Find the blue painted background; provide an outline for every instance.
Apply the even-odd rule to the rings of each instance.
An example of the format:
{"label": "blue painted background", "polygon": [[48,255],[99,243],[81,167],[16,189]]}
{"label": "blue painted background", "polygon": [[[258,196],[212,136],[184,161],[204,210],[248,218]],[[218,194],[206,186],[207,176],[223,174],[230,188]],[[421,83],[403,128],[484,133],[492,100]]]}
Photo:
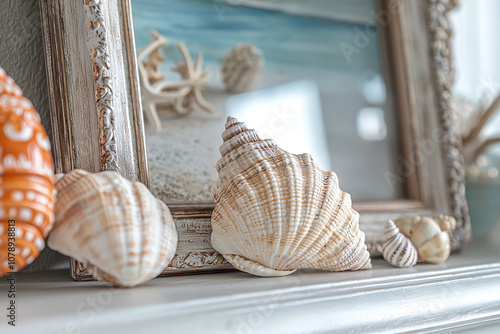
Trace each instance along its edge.
{"label": "blue painted background", "polygon": [[[242,42],[251,41],[264,52],[266,64],[296,65],[301,66],[314,66],[332,70],[361,72],[367,70],[381,72],[378,37],[371,37],[367,46],[359,49],[359,53],[353,54],[351,62],[347,61],[340,47],[341,42],[355,46],[356,28],[365,31],[366,23],[356,23],[317,17],[286,14],[280,11],[259,9],[242,6],[231,6],[220,1],[208,0],[132,0],[134,25],[137,48],[142,48],[153,40],[148,31],[153,28],[172,41],[166,48],[167,54],[179,58],[174,45],[183,40],[192,54],[203,52],[207,63],[219,63],[230,48]],[[373,3],[369,1],[338,1],[332,2],[308,2],[312,6],[325,6],[325,13],[338,7],[356,12],[365,11],[373,11]],[[374,24],[373,18],[368,24]],[[371,25],[372,31],[377,28]]]}

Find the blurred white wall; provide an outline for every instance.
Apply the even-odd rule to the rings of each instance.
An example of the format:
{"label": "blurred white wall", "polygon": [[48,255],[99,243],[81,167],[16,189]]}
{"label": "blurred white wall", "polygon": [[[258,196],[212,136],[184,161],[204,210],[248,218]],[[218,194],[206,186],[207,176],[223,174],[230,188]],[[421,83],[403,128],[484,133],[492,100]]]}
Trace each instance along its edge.
{"label": "blurred white wall", "polygon": [[484,92],[488,90],[492,94],[496,93],[500,91],[500,63],[498,59],[500,55],[500,20],[497,18],[500,13],[500,1],[496,0],[459,0],[459,8],[452,12],[452,21],[454,25],[455,36],[454,37],[454,49],[455,65],[457,73],[455,85],[455,93],[474,99],[479,99]]}
{"label": "blurred white wall", "polygon": [[[462,97],[472,102],[479,102],[486,97],[491,98],[500,93],[500,33],[500,21],[497,17],[500,13],[500,0],[459,0],[459,7],[451,13],[454,32],[454,38],[453,42],[456,73],[454,92],[455,97]],[[487,212],[481,211],[481,206],[477,202],[477,198],[471,195],[469,201],[473,230],[489,219],[491,215],[498,215],[497,210],[491,209]],[[488,126],[483,129],[484,136],[497,136],[500,132],[500,109],[491,120]],[[500,145],[496,145],[488,151],[487,155],[491,163],[497,168],[500,161]],[[500,241],[500,218],[499,216],[496,225],[488,234],[489,239]],[[494,191],[492,187],[484,187],[483,192]],[[466,112],[458,106],[457,113]],[[495,204],[498,199],[493,197],[491,201]],[[499,182],[491,180],[495,185]],[[468,192],[472,189],[469,185]],[[469,179],[469,183],[475,181]],[[481,199],[481,194],[477,194]]]}

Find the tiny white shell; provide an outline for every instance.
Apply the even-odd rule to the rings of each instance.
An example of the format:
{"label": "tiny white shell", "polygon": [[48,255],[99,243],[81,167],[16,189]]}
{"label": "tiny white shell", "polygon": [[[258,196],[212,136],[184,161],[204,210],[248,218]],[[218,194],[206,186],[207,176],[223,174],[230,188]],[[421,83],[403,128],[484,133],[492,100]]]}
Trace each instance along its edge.
{"label": "tiny white shell", "polygon": [[229,52],[224,58],[221,68],[223,79],[227,89],[232,92],[243,92],[249,90],[262,70],[262,52],[250,43],[246,43],[238,45]]}
{"label": "tiny white shell", "polygon": [[418,258],[418,251],[408,238],[401,233],[392,220],[390,220],[385,226],[383,238],[383,257],[387,262],[396,267],[407,268],[414,266],[417,262]]}

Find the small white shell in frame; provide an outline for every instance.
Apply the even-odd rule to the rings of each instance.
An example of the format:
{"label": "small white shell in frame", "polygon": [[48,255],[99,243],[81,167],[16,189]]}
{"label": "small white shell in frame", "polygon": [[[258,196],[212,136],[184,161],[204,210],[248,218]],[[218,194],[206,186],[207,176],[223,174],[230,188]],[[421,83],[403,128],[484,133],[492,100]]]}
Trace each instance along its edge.
{"label": "small white shell in frame", "polygon": [[263,65],[263,61],[262,52],[251,43],[243,43],[245,44],[240,44],[233,48],[224,58],[221,70],[224,83],[229,91],[238,93],[241,92],[248,91],[261,73]]}

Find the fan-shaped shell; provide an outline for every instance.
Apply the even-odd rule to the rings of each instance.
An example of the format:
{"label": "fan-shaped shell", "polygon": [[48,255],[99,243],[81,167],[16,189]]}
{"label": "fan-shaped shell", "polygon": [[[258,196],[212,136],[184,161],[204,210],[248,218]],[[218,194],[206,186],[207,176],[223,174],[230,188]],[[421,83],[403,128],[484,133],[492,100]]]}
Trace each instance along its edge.
{"label": "fan-shaped shell", "polygon": [[415,247],[407,237],[402,234],[396,226],[393,221],[389,221],[385,226],[383,238],[383,258],[393,266],[404,268],[408,268],[413,266],[417,263],[418,257],[418,253]]}
{"label": "fan-shaped shell", "polygon": [[249,130],[244,123],[240,123],[234,118],[229,117],[222,135],[224,142],[220,149],[222,156],[217,164],[218,180],[212,191],[216,204],[212,217],[212,245],[218,251],[236,268],[258,276],[283,276],[301,268],[315,268],[333,271],[353,270],[369,268],[371,264],[370,257],[365,244],[365,236],[358,226],[359,214],[352,209],[350,195],[340,190],[336,174],[320,170],[308,154],[294,155],[282,150],[271,140],[262,140],[254,130]]}
{"label": "fan-shaped shell", "polygon": [[96,279],[106,281],[116,286],[131,287],[156,277],[170,262],[174,257],[177,243],[177,234],[173,220],[168,207],[162,202],[154,197],[142,183],[127,180],[115,172],[108,171],[92,174],[79,169],[60,177],[56,184],[58,191],[58,200],[56,206],[56,220],[54,228],[48,239],[48,246],[83,263]]}
{"label": "fan-shaped shell", "polygon": [[449,257],[450,251],[450,240],[448,232],[454,229],[456,225],[456,220],[452,216],[443,216],[433,217],[423,217],[419,216],[411,217],[406,217],[395,220],[395,223],[402,233],[409,238],[417,249],[420,261],[435,263],[443,263]]}
{"label": "fan-shaped shell", "polygon": [[227,89],[232,92],[243,92],[249,90],[262,70],[263,63],[262,56],[262,52],[250,43],[238,44],[235,48],[234,48],[225,56],[221,67],[222,77]]}
{"label": "fan-shaped shell", "polygon": [[0,67],[0,276],[13,272],[19,271],[34,260],[45,246],[44,239],[52,228],[54,217],[54,210],[55,194],[53,165],[50,144],[44,129],[40,122],[40,117],[29,100],[23,96],[21,89],[16,85],[13,79],[7,76],[4,70]]}

